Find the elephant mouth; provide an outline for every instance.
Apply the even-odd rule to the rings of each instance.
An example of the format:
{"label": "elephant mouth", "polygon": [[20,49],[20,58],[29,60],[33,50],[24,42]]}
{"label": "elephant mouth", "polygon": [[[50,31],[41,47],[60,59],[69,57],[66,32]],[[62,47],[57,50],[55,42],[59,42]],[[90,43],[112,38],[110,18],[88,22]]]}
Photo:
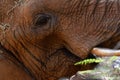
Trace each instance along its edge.
{"label": "elephant mouth", "polygon": [[[109,56],[120,56],[120,51],[119,48],[120,48],[120,42],[117,42],[113,44],[113,43],[109,44],[109,46],[108,45],[106,46],[107,43],[106,43],[106,41],[97,45],[97,46],[90,48],[88,51],[86,51],[86,54],[80,55],[78,54],[81,50],[78,50],[79,51],[78,53],[75,50],[74,51],[72,47],[67,47],[68,50],[75,55],[79,57],[82,59],[89,57],[90,55],[91,57],[109,57]],[[82,57],[82,56],[84,56]],[[106,44],[105,44],[106,43]],[[104,44],[105,44],[105,45]]]}

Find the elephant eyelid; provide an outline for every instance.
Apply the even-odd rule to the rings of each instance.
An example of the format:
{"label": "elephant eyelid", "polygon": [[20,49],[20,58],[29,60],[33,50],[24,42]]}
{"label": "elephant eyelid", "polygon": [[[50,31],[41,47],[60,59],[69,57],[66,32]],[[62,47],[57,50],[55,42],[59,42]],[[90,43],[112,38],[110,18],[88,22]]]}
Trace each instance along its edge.
{"label": "elephant eyelid", "polygon": [[37,26],[41,27],[47,24],[48,23],[49,23],[50,18],[51,20],[51,16],[47,14],[39,14],[35,17],[35,21],[34,25]]}

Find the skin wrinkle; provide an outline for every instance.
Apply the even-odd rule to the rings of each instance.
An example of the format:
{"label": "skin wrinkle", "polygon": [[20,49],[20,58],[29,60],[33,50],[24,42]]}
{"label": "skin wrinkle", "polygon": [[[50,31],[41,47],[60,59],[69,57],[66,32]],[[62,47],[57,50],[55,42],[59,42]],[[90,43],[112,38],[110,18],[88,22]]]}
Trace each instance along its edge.
{"label": "skin wrinkle", "polygon": [[[82,36],[77,34],[76,35],[71,35],[71,37],[76,38],[76,40],[78,40],[79,41],[80,40],[82,44],[79,44],[82,45],[84,43],[83,47],[84,46],[84,48],[83,51],[85,51],[86,49],[90,48],[90,46],[88,45],[97,44],[97,43],[95,43],[96,42],[96,40],[93,40],[91,39],[93,36],[90,36],[88,37],[87,35],[83,35]],[[73,41],[71,41],[72,43]],[[86,41],[86,42],[83,42]],[[78,37],[78,36],[80,36]],[[82,40],[83,39],[83,40]],[[91,39],[91,40],[90,39]],[[76,41],[77,42],[77,41]],[[76,45],[77,45],[77,44]]]}
{"label": "skin wrinkle", "polygon": [[[21,28],[22,29],[21,31],[23,31],[21,33],[23,33],[25,37],[24,38],[23,40],[25,40],[24,42],[30,43],[28,43],[40,49],[40,50],[45,50],[46,51],[48,49],[42,48],[42,47],[38,46],[29,42],[31,41],[32,38],[31,39],[27,36],[27,34],[24,33],[25,28],[23,29],[23,28]],[[25,26],[25,23],[23,23],[24,25],[21,25],[21,26]],[[21,37],[22,37],[22,34]],[[24,22],[24,21],[23,21]],[[28,40],[29,39],[29,40]]]}
{"label": "skin wrinkle", "polygon": [[102,21],[102,20],[101,19],[101,21]]}
{"label": "skin wrinkle", "polygon": [[[103,29],[100,29],[101,30],[101,32],[99,31],[100,33],[98,35],[102,32]],[[106,11],[107,7],[105,8]],[[100,24],[102,23],[100,22]],[[105,13],[104,16],[105,16]],[[101,28],[101,27],[98,27]],[[107,3],[107,2],[106,2]],[[102,20],[101,20],[102,21]],[[98,30],[99,30],[99,29]],[[101,35],[102,35],[102,34]]]}
{"label": "skin wrinkle", "polygon": [[[18,58],[16,58],[16,56],[13,55],[14,58],[16,58],[15,60],[18,61],[18,64],[21,64],[19,65],[19,68],[21,65],[25,71],[32,77],[31,72],[30,73],[28,68],[26,68],[26,66],[24,65],[24,63],[21,63],[21,61],[18,60]],[[19,53],[16,50],[15,53]],[[12,59],[10,59],[10,62],[11,60],[14,60],[13,58]],[[17,63],[15,62],[15,65],[17,65]],[[10,44],[9,45],[13,48],[15,48],[11,46]],[[9,57],[12,56],[9,54]],[[6,42],[6,43],[9,43],[9,42]],[[12,49],[15,50],[15,49]],[[12,61],[13,62],[13,61]],[[34,78],[34,77],[33,78]],[[34,80],[34,79],[33,80]]]}
{"label": "skin wrinkle", "polygon": [[[63,76],[70,76],[80,68],[77,68],[72,65],[73,64],[81,58],[75,59],[70,57],[66,55],[66,52],[62,51],[63,46],[69,50],[74,54],[78,55],[79,57],[84,58],[87,56],[89,51],[95,46],[108,39],[116,34],[116,29],[118,29],[119,20],[120,20],[119,14],[117,10],[119,5],[116,5],[116,2],[112,0],[61,0],[63,1],[55,0],[28,0],[30,1],[24,3],[16,8],[13,11],[15,15],[12,22],[7,18],[6,17],[5,22],[9,22],[11,26],[12,27],[5,32],[8,34],[5,34],[4,39],[5,40],[3,46],[7,49],[14,53],[14,54],[25,66],[34,77],[37,80],[53,80]],[[51,17],[53,17],[48,24],[39,27],[34,25],[33,22],[36,15],[40,15],[42,13],[47,13],[46,15],[50,14]],[[51,28],[44,30],[44,28],[46,28],[49,27]],[[67,71],[71,71],[72,72],[68,73],[67,72]],[[54,20],[58,20],[55,23]],[[36,27],[36,29],[32,28]],[[7,37],[9,38],[11,39],[7,39]],[[76,70],[74,70],[75,67]]]}
{"label": "skin wrinkle", "polygon": [[118,12],[116,13],[120,13],[120,8],[119,10],[120,5],[119,1],[120,2],[119,0],[117,0],[116,5],[117,3],[117,10]]}
{"label": "skin wrinkle", "polygon": [[17,41],[18,41],[18,40],[17,39]]}
{"label": "skin wrinkle", "polygon": [[[18,40],[17,39],[15,36],[13,37],[17,40],[14,41],[20,41]],[[14,49],[12,50],[17,50],[15,49]],[[21,58],[20,62],[22,60]]]}
{"label": "skin wrinkle", "polygon": [[[26,57],[22,58],[25,59]],[[20,62],[22,60],[21,58]],[[18,41],[17,39],[16,41]],[[16,50],[15,48],[14,50]],[[22,55],[22,57],[23,57],[23,56]],[[25,60],[25,61],[26,61],[27,60]]]}
{"label": "skin wrinkle", "polygon": [[[103,20],[102,17],[100,22]],[[103,15],[103,17],[104,17],[104,16]],[[100,26],[100,28],[101,28],[101,27]],[[98,30],[99,30],[99,29],[98,28]]]}
{"label": "skin wrinkle", "polygon": [[[29,62],[30,61],[25,60],[26,61],[27,61],[28,64]],[[23,58],[24,59],[25,59],[24,55]],[[25,48],[24,46],[23,48]],[[23,45],[22,44],[22,46],[23,46]],[[30,60],[31,60],[31,59],[30,58]],[[32,66],[32,65],[31,64],[31,66]]]}
{"label": "skin wrinkle", "polygon": [[[38,59],[26,48],[28,47],[26,47],[18,40],[17,40],[21,45],[21,46],[27,50],[29,52],[27,53],[31,53],[29,54],[34,58],[32,59],[37,59],[35,60],[39,62],[43,65],[46,65],[42,62],[43,61]],[[20,33],[19,32],[19,34],[20,34]],[[16,37],[16,39],[17,39],[17,38]],[[22,38],[21,37],[21,39],[22,39]]]}
{"label": "skin wrinkle", "polygon": [[17,50],[6,40],[6,44],[8,44],[8,46],[9,46],[11,50],[13,50],[14,53],[16,53],[16,57],[20,59],[21,60],[19,55],[18,54]]}

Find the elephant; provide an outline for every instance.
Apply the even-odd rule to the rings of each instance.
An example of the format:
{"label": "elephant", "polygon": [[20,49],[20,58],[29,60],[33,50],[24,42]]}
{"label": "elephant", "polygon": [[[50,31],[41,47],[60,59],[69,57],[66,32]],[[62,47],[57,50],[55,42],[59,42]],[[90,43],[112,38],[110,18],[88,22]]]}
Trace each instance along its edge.
{"label": "elephant", "polygon": [[[57,80],[61,77],[69,77],[75,73],[79,70],[87,69],[89,68],[93,68],[94,65],[80,66],[74,66],[74,63],[87,57],[91,56],[90,52],[94,47],[98,46],[102,46],[104,47],[113,45],[112,43],[108,44],[106,43],[110,42],[114,42],[114,44],[118,42],[119,40],[120,30],[119,32],[120,26],[120,18],[119,11],[120,13],[119,7],[120,1],[118,0],[0,0],[0,36],[0,45],[1,49],[0,54],[1,52],[0,69],[3,69],[0,73],[0,79],[5,80],[11,79],[12,80],[48,80]],[[22,75],[20,74],[23,73]]]}

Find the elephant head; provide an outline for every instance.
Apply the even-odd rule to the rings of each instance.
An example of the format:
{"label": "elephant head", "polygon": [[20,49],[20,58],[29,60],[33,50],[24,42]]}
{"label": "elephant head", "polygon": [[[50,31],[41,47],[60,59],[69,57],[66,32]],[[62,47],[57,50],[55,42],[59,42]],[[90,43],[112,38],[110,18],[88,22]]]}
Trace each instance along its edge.
{"label": "elephant head", "polygon": [[[74,67],[73,64],[74,62],[87,57],[92,48],[109,39],[117,35],[118,35],[119,25],[120,21],[119,8],[119,1],[115,0],[59,0],[24,0],[23,3],[19,2],[6,12],[7,12],[7,16],[0,21],[3,23],[7,23],[10,25],[6,29],[1,32],[1,35],[0,40],[1,44],[6,50],[10,51],[15,58],[25,66],[28,70],[36,79],[41,80],[53,80],[58,78],[62,76],[70,76],[67,74],[72,74],[79,69],[78,67]],[[18,0],[21,1],[23,0]],[[67,72],[70,71],[69,73]]]}

